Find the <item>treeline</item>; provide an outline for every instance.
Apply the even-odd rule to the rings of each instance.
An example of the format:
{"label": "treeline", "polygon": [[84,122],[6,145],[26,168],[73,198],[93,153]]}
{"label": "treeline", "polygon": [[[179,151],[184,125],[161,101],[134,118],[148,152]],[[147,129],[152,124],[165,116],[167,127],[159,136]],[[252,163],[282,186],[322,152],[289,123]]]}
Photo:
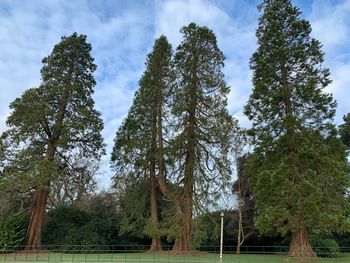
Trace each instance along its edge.
{"label": "treeline", "polygon": [[[253,73],[253,90],[243,110],[252,123],[251,129],[242,129],[227,109],[227,96],[230,90],[223,73],[224,57],[218,46],[214,32],[208,28],[191,23],[181,29],[182,41],[174,52],[165,35],[156,39],[151,53],[147,56],[145,73],[141,76],[133,102],[126,117],[116,133],[111,159],[111,167],[115,173],[113,189],[110,193],[95,194],[93,177],[98,169],[100,157],[105,153],[101,132],[103,125],[100,115],[94,108],[93,89],[96,84],[93,75],[96,67],[90,54],[92,46],[86,42],[86,36],[76,34],[62,38],[49,56],[43,59],[42,82],[39,87],[30,89],[10,104],[11,114],[7,120],[8,130],[1,135],[1,171],[0,184],[2,196],[0,226],[9,233],[6,237],[16,246],[24,241],[26,250],[42,249],[41,244],[92,246],[97,244],[111,246],[123,243],[148,244],[151,251],[163,250],[163,245],[171,245],[174,252],[182,252],[218,243],[218,212],[213,212],[223,196],[235,198],[237,206],[226,210],[225,236],[236,239],[224,245],[236,245],[238,254],[242,244],[290,244],[289,257],[316,257],[315,246],[326,246],[338,251],[335,238],[346,244],[350,227],[349,212],[349,167],[347,156],[350,146],[350,116],[344,116],[344,124],[336,127],[333,120],[337,102],[324,90],[331,82],[329,69],[323,67],[324,55],[321,49],[321,43],[310,36],[311,28],[309,22],[300,18],[301,11],[288,0],[265,0],[258,6],[261,14],[257,31],[258,48],[251,57],[250,66]],[[235,169],[236,181],[231,181]]]}

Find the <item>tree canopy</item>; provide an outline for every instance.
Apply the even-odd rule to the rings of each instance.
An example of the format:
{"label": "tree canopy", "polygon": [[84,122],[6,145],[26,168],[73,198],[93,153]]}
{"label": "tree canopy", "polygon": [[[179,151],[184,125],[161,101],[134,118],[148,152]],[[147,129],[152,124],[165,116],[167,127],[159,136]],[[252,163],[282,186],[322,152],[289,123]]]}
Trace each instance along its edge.
{"label": "tree canopy", "polygon": [[259,213],[256,222],[258,229],[263,232],[276,231],[284,235],[291,233],[292,237],[289,256],[310,257],[315,255],[308,241],[308,232],[321,232],[340,231],[346,222],[344,211],[344,193],[349,184],[344,148],[336,137],[336,132],[333,122],[336,104],[331,95],[324,92],[324,88],[331,83],[329,70],[323,67],[324,56],[320,42],[310,37],[311,27],[308,21],[300,18],[301,11],[292,4],[290,0],[264,0],[258,9],[262,12],[256,34],[258,41],[258,47],[251,59],[250,65],[253,72],[253,89],[244,112],[252,122],[253,126],[251,133],[254,137],[256,147],[251,170],[253,178],[254,192]]}
{"label": "tree canopy", "polygon": [[[144,183],[144,179],[148,177],[149,198],[150,204],[149,211],[150,221],[153,226],[154,231],[146,231],[152,238],[151,250],[161,250],[160,238],[158,228],[158,215],[157,196],[156,192],[157,186],[157,180],[165,195],[165,169],[164,146],[164,138],[165,128],[163,123],[166,118],[166,104],[173,81],[171,64],[172,54],[171,46],[165,36],[161,36],[155,42],[152,52],[147,56],[146,65],[146,69],[139,82],[140,89],[136,92],[133,103],[126,118],[121,126],[118,130],[115,139],[115,143],[112,154],[112,165],[116,171],[115,182],[123,182],[124,177],[127,186],[131,181],[133,186],[135,182]],[[129,206],[137,215],[141,211],[135,211],[138,206]]]}
{"label": "tree canopy", "polygon": [[192,232],[192,224],[193,208],[199,208],[202,204],[215,200],[217,192],[229,181],[230,163],[228,158],[229,144],[229,135],[233,122],[227,110],[227,97],[229,88],[225,81],[222,69],[224,65],[224,57],[218,46],[214,32],[206,27],[197,26],[194,22],[180,29],[184,39],[177,48],[174,60],[174,66],[177,82],[172,99],[173,128],[175,135],[171,143],[171,154],[174,165],[173,173],[182,189],[177,198],[179,210],[181,214],[175,224],[179,227],[173,250],[186,251],[190,249],[190,239]]}
{"label": "tree canopy", "polygon": [[41,225],[51,181],[64,171],[72,156],[79,152],[85,157],[99,159],[104,152],[104,146],[101,134],[103,124],[99,113],[94,108],[94,102],[92,96],[94,87],[96,83],[93,76],[96,67],[90,54],[92,46],[86,42],[86,36],[75,33],[68,37],[63,37],[60,43],[54,46],[52,53],[43,59],[43,67],[41,71],[42,82],[39,87],[28,89],[22,96],[11,103],[10,108],[12,112],[7,121],[9,128],[4,134],[6,142],[5,152],[9,159],[8,164],[5,169],[9,179],[13,179],[25,188],[34,191],[31,212],[30,221],[27,232],[27,249],[36,249],[40,247]]}

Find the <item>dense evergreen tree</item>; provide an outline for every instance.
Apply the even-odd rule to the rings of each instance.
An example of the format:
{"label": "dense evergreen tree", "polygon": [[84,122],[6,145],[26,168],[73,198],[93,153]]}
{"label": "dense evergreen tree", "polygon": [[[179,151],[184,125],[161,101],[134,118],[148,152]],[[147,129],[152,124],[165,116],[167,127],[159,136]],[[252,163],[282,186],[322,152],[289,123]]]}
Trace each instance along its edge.
{"label": "dense evergreen tree", "polygon": [[68,37],[63,37],[60,43],[55,45],[51,54],[43,59],[43,67],[41,71],[42,82],[40,87],[27,90],[22,96],[11,103],[9,108],[13,111],[6,122],[10,129],[5,134],[8,163],[6,167],[6,174],[9,180],[13,179],[15,186],[22,186],[32,191],[32,200],[30,210],[30,215],[26,241],[26,249],[40,249],[41,235],[44,214],[51,183],[60,174],[71,157],[80,151],[87,158],[94,158],[99,159],[104,152],[101,134],[103,124],[99,114],[94,108],[94,102],[92,98],[93,88],[96,84],[92,74],[96,67],[90,54],[91,45],[86,42],[86,36],[75,33]]}
{"label": "dense evergreen tree", "polygon": [[347,148],[350,153],[350,113],[349,113],[345,115],[344,115],[343,119],[344,123],[339,126],[339,131],[341,139],[343,143]]}
{"label": "dense evergreen tree", "polygon": [[[163,137],[164,131],[163,122],[166,117],[165,103],[168,96],[172,81],[171,57],[172,55],[171,46],[168,42],[165,36],[162,36],[156,40],[152,52],[148,55],[146,63],[146,70],[139,82],[140,88],[136,93],[133,103],[126,118],[117,133],[112,154],[112,162],[116,172],[116,183],[123,176],[132,176],[142,178],[149,177],[150,201],[150,217],[154,229],[158,229],[158,214],[156,192],[157,180],[165,193],[165,178],[164,141]],[[161,250],[160,236],[158,231],[153,231],[152,238],[151,250]]]}
{"label": "dense evergreen tree", "polygon": [[3,171],[4,173],[4,169],[5,163],[4,164],[5,158],[5,151],[3,141],[3,139],[0,135],[0,191],[2,187],[3,187],[1,182]]}
{"label": "dense evergreen tree", "polygon": [[111,192],[101,192],[91,196],[85,196],[73,205],[67,205],[56,207],[48,212],[45,225],[43,229],[43,241],[48,249],[58,250],[57,244],[60,250],[67,251],[76,251],[78,246],[80,250],[84,250],[86,254],[93,251],[108,250],[116,249],[116,246],[122,243],[123,236],[119,233],[120,228],[121,216],[119,213],[117,195]]}
{"label": "dense evergreen tree", "polygon": [[229,130],[233,122],[226,109],[229,89],[224,80],[222,69],[224,62],[224,57],[217,44],[216,35],[209,29],[192,23],[180,29],[184,37],[177,49],[174,61],[174,66],[176,73],[177,85],[174,91],[172,102],[172,112],[174,116],[173,130],[175,131],[170,153],[174,165],[172,171],[176,181],[179,185],[181,190],[176,197],[177,217],[173,224],[176,228],[176,237],[173,251],[188,251],[190,247],[190,241],[192,230],[193,208],[209,203],[215,199],[219,190],[227,183],[230,173],[229,169],[230,165],[227,156],[229,146],[228,139]]}
{"label": "dense evergreen tree", "polygon": [[252,179],[259,214],[255,224],[262,233],[277,231],[283,235],[291,233],[289,256],[302,257],[314,257],[315,253],[310,245],[308,236],[309,232],[319,232],[342,231],[345,222],[343,193],[349,185],[344,149],[335,135],[335,130],[332,121],[336,104],[330,94],[326,94],[323,90],[330,83],[329,70],[322,67],[324,57],[320,42],[310,37],[311,29],[309,22],[300,18],[301,11],[292,4],[290,0],[264,0],[259,9],[262,13],[257,31],[258,48],[252,57],[250,66],[253,71],[253,92],[245,108],[245,113],[253,123],[252,135],[255,135],[256,151],[251,167]]}
{"label": "dense evergreen tree", "polygon": [[1,163],[0,169],[3,165],[3,162],[5,158],[4,152],[5,153],[3,142],[2,140],[3,140],[1,136],[0,138],[0,165]]}

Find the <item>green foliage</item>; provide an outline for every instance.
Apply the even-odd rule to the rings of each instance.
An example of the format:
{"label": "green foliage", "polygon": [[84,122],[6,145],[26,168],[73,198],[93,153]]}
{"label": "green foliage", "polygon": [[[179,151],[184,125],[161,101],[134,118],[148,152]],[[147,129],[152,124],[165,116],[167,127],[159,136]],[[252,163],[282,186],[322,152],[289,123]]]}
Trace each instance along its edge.
{"label": "green foliage", "polygon": [[319,257],[339,257],[341,253],[340,250],[339,246],[336,240],[318,235],[314,235],[310,237],[311,244],[315,249],[315,251]]}
{"label": "green foliage", "polygon": [[100,202],[99,206],[88,212],[76,206],[62,206],[50,211],[47,216],[47,221],[43,231],[43,244],[48,245],[58,245],[60,249],[69,251],[80,250],[109,249],[110,246],[116,245],[119,241],[119,217],[115,214],[107,213],[100,211],[106,209],[104,204]]}
{"label": "green foliage", "polygon": [[311,27],[309,22],[300,18],[301,11],[292,5],[290,0],[264,0],[259,9],[262,13],[257,31],[258,49],[252,56],[250,65],[253,72],[253,91],[245,108],[245,113],[254,124],[250,134],[254,135],[255,143],[255,154],[249,166],[258,212],[256,226],[263,233],[278,233],[284,235],[302,229],[317,233],[329,233],[333,231],[344,231],[349,228],[345,215],[346,201],[344,194],[349,186],[348,168],[344,148],[336,135],[333,120],[336,104],[331,95],[324,92],[324,88],[330,83],[329,70],[323,67],[324,56],[320,42],[310,37]]}
{"label": "green foliage", "polygon": [[7,124],[10,128],[3,135],[4,150],[7,161],[5,169],[8,183],[22,192],[34,188],[58,177],[62,174],[69,176],[69,167],[70,159],[78,152],[82,153],[84,158],[94,158],[99,159],[104,152],[101,134],[103,124],[99,114],[94,108],[94,102],[92,96],[95,83],[93,76],[96,67],[90,54],[92,46],[86,42],[86,36],[75,33],[68,37],[63,37],[60,43],[54,46],[52,53],[43,59],[43,67],[41,71],[42,82],[39,87],[29,89],[23,93],[21,97],[14,100],[10,105],[12,112],[7,120]]}
{"label": "green foliage", "polygon": [[149,186],[146,181],[141,181],[127,186],[121,195],[120,200],[120,207],[122,212],[121,223],[121,233],[128,233],[138,237],[143,238],[145,234],[144,231],[144,227],[146,226],[149,216],[149,209],[150,205],[148,199],[149,201]]}
{"label": "green foliage", "polygon": [[[302,227],[309,229],[315,233],[343,232],[349,230],[349,224],[344,213],[348,201],[343,196],[349,184],[349,179],[347,173],[348,168],[340,140],[334,137],[325,140],[319,133],[304,133],[298,135],[296,142],[298,146],[298,154],[293,156],[293,160],[298,163],[301,169],[296,177],[289,168],[290,156],[282,156],[280,148],[276,147],[275,151],[270,151],[267,157],[256,154],[251,163],[250,170],[253,180],[255,196],[259,214],[256,220],[256,225],[263,234],[271,234],[276,231],[280,234],[285,235]],[[301,215],[304,221],[299,220]],[[299,181],[296,185],[294,179]],[[255,177],[252,173],[257,173]]]}
{"label": "green foliage", "polygon": [[138,181],[130,182],[120,193],[119,199],[120,213],[120,233],[123,235],[132,236],[139,239],[144,239],[148,237],[163,237],[171,235],[171,225],[169,225],[170,221],[166,216],[173,207],[169,201],[162,200],[161,195],[157,190],[158,216],[160,221],[158,225],[155,225],[150,218],[150,211],[149,195],[150,195],[148,182],[144,180],[145,181]]}
{"label": "green foliage", "polygon": [[[171,46],[168,42],[165,36],[161,36],[155,42],[152,52],[147,56],[146,69],[139,82],[140,88],[136,93],[131,107],[126,118],[117,132],[111,158],[113,167],[116,173],[114,178],[117,187],[123,187],[131,192],[125,192],[122,203],[124,207],[127,207],[122,222],[122,230],[126,232],[131,232],[140,237],[146,236],[151,237],[160,237],[163,232],[155,222],[158,221],[157,214],[151,214],[151,211],[157,210],[157,204],[152,204],[156,206],[153,210],[150,206],[150,200],[157,197],[150,195],[156,192],[156,178],[162,177],[165,183],[164,139],[163,138],[164,131],[163,122],[166,116],[166,102],[172,83],[171,57],[172,53]],[[152,217],[153,223],[147,218]],[[135,200],[141,201],[135,204]]]}
{"label": "green foliage", "polygon": [[157,160],[157,166],[160,166],[159,159],[164,157],[158,155],[163,142],[159,132],[163,134],[163,127],[161,123],[165,116],[164,110],[166,97],[168,96],[171,83],[171,76],[172,72],[171,67],[171,46],[165,37],[163,36],[156,40],[152,52],[148,55],[146,63],[146,70],[141,78],[139,82],[140,88],[135,94],[133,102],[127,116],[118,130],[115,137],[111,160],[112,160],[112,166],[116,172],[115,181],[126,176],[135,176],[148,175],[152,169],[150,163],[152,158]]}
{"label": "green foliage", "polygon": [[174,119],[172,127],[175,132],[169,154],[174,162],[172,170],[177,182],[188,182],[189,184],[184,186],[184,192],[191,188],[194,204],[199,206],[216,201],[217,195],[228,181],[230,174],[230,163],[228,158],[229,144],[229,134],[234,122],[227,112],[227,98],[230,88],[225,82],[222,70],[224,63],[224,56],[218,46],[214,32],[206,27],[197,26],[194,22],[180,29],[184,39],[177,48],[174,60],[174,65],[177,82],[171,103]]}
{"label": "green foliage", "polygon": [[0,252],[6,252],[6,253],[17,250],[23,243],[24,239],[25,239],[26,227],[28,219],[26,215],[22,213],[12,214],[0,215]]}
{"label": "green foliage", "polygon": [[3,162],[5,159],[5,152],[3,140],[3,136],[1,133],[0,140],[0,175],[3,171],[3,166],[4,166]]}
{"label": "green foliage", "polygon": [[284,134],[305,129],[322,130],[329,130],[329,126],[335,113],[335,103],[331,95],[322,91],[331,81],[329,77],[329,70],[323,67],[324,54],[321,50],[321,43],[310,36],[311,28],[309,22],[300,18],[301,11],[292,5],[290,0],[277,0],[269,1],[265,0],[260,6],[263,15],[259,18],[259,25],[256,33],[259,45],[257,51],[253,54],[250,64],[253,74],[254,89],[245,108],[245,113],[253,123],[253,128],[258,144],[265,147],[273,147],[273,140]]}
{"label": "green foliage", "polygon": [[350,246],[350,235],[348,233],[344,233],[342,234],[338,234],[334,235],[334,238],[337,242],[340,248],[342,253],[346,253],[350,251],[348,249]]}
{"label": "green foliage", "polygon": [[220,212],[211,213],[207,213],[201,214],[195,217],[193,224],[194,224],[193,229],[193,236],[191,242],[192,247],[198,249],[210,249],[214,247],[218,246],[219,242],[220,226]]}
{"label": "green foliage", "polygon": [[340,125],[339,126],[339,130],[340,136],[344,144],[347,148],[349,152],[350,150],[350,113],[349,113],[345,115],[344,115],[343,119],[344,123]]}
{"label": "green foliage", "polygon": [[161,227],[163,226],[160,224],[155,225],[150,218],[146,221],[145,227],[144,225],[143,230],[143,234],[144,234],[148,237],[155,237],[159,238],[161,237],[165,237],[169,235],[169,230]]}

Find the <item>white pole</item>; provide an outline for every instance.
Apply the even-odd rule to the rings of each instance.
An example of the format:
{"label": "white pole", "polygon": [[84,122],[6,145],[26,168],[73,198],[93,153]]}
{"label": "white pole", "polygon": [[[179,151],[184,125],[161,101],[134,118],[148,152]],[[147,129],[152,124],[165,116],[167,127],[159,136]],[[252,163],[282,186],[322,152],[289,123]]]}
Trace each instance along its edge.
{"label": "white pole", "polygon": [[225,212],[221,211],[221,228],[220,243],[220,263],[222,263],[223,246],[223,221],[224,213]]}

